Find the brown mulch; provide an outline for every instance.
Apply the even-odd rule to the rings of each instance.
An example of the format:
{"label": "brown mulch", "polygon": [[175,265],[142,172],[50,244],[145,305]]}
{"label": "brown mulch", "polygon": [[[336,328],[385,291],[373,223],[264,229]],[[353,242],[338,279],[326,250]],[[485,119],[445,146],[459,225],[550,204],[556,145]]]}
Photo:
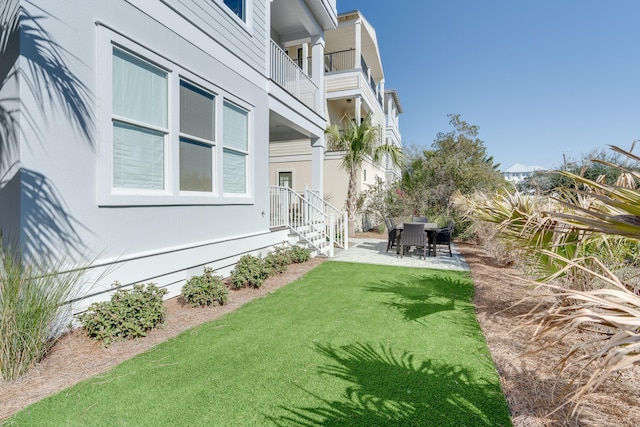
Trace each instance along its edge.
{"label": "brown mulch", "polygon": [[[533,288],[520,278],[518,271],[501,265],[480,246],[468,243],[457,243],[458,247],[471,269],[476,291],[475,297],[476,313],[501,378],[501,384],[509,405],[514,426],[640,426],[640,377],[635,369],[606,382],[602,388],[586,397],[586,402],[573,416],[569,407],[551,413],[571,377],[560,375],[553,368],[573,341],[565,339],[562,346],[557,346],[537,352],[527,352],[532,329],[528,327],[515,328],[519,323],[519,317],[534,306],[531,302],[512,306],[524,297],[533,293]],[[117,342],[107,348],[89,339],[78,330],[68,334],[58,341],[46,358],[20,379],[9,383],[0,381],[0,422],[27,405],[108,369],[195,325],[214,319],[237,308],[246,302],[266,294],[296,279],[325,260],[316,257],[307,263],[291,265],[283,275],[270,277],[260,289],[231,290],[231,301],[223,306],[204,308],[193,308],[179,304],[177,297],[166,301],[168,312],[165,324],[161,329],[155,330],[142,340]],[[367,233],[356,237],[371,237],[385,239],[383,234]],[[570,340],[583,339],[579,335]]]}

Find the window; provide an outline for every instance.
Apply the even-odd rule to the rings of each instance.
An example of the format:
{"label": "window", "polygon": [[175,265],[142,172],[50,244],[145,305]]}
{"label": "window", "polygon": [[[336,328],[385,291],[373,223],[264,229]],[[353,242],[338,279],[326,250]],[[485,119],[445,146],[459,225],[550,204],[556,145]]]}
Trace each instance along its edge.
{"label": "window", "polygon": [[278,176],[279,178],[279,186],[292,188],[292,172],[279,172]]}
{"label": "window", "polygon": [[223,105],[223,193],[230,193],[245,194],[247,191],[247,176],[248,134],[248,112],[241,108],[235,105],[225,101]]}
{"label": "window", "polygon": [[245,21],[245,9],[244,0],[224,0],[225,5],[229,7],[233,13],[237,15],[238,17],[244,21]]}
{"label": "window", "polygon": [[113,138],[113,187],[123,189],[138,189],[161,190],[165,189],[165,145],[168,132],[168,94],[167,73],[156,66],[114,47],[112,53],[112,116]]}
{"label": "window", "polygon": [[367,171],[365,168],[363,171],[363,181],[366,182],[367,180]]}
{"label": "window", "polygon": [[213,152],[215,129],[214,105],[215,99],[214,95],[189,83],[182,80],[180,84],[180,120],[179,157],[180,182],[179,187],[181,191],[192,191],[211,192],[213,187]]}

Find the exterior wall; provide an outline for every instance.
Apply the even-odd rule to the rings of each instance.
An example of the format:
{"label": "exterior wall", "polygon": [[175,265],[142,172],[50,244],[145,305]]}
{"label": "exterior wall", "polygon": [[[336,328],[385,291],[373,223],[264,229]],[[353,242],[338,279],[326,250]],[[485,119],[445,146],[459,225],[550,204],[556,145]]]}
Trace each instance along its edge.
{"label": "exterior wall", "polygon": [[[0,238],[4,239],[6,245],[19,239],[20,215],[20,140],[21,136],[20,127],[21,115],[19,74],[20,60],[20,34],[16,31],[6,41],[4,49],[0,51],[0,124],[0,176],[0,224],[4,224],[0,231]],[[4,22],[12,21],[17,24],[17,8],[19,3],[15,0],[10,0],[11,5],[5,5],[6,9],[12,12],[10,17],[3,17]]]}
{"label": "exterior wall", "polygon": [[[31,120],[20,129],[20,176],[3,174],[0,183],[0,198],[3,213],[0,217],[0,230],[15,228],[16,206],[20,206],[20,240],[29,254],[62,253],[82,266],[91,263],[94,267],[83,290],[93,296],[73,308],[78,312],[94,299],[105,299],[114,279],[125,285],[150,281],[169,288],[171,296],[177,294],[186,279],[208,264],[226,276],[238,258],[245,253],[257,253],[283,241],[287,237],[269,231],[268,150],[269,117],[267,85],[267,0],[248,2],[248,23],[241,22],[220,0],[205,3],[188,0],[170,3],[138,0],[98,2],[41,0],[36,7],[27,1],[21,4],[27,14],[42,16],[38,23],[51,43],[45,45],[63,61],[67,85],[60,88],[23,67],[25,82],[21,82],[20,100]],[[158,61],[169,72],[169,124],[174,127],[178,116],[178,78],[185,77],[203,85],[218,97],[236,103],[249,111],[248,194],[231,197],[223,195],[181,194],[177,182],[178,135],[171,130],[166,140],[167,180],[168,186],[160,196],[139,191],[124,195],[114,195],[110,190],[110,169],[112,136],[110,79],[112,42],[149,61]],[[215,146],[214,180],[221,189],[222,141],[218,140]],[[27,62],[35,53],[23,44],[21,51]],[[3,86],[0,99],[15,90],[14,84]],[[54,90],[51,98],[37,96],[47,90]],[[98,284],[91,283],[100,273],[104,274]],[[35,94],[29,90],[29,84],[39,89]],[[5,216],[6,206],[12,206],[11,213]],[[218,117],[216,127],[222,127]]]}

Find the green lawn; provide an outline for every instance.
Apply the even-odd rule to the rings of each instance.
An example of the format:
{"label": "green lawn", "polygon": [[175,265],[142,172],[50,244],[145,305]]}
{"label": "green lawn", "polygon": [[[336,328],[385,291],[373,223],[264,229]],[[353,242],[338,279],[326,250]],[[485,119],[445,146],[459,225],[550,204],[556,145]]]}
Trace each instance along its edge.
{"label": "green lawn", "polygon": [[475,316],[472,304],[473,286],[469,273],[334,262],[327,261],[300,279],[217,320],[192,329],[101,375],[30,406],[7,422],[22,426],[132,425],[137,426],[250,426],[275,425],[308,426],[511,426],[506,402],[500,388],[499,379]]}

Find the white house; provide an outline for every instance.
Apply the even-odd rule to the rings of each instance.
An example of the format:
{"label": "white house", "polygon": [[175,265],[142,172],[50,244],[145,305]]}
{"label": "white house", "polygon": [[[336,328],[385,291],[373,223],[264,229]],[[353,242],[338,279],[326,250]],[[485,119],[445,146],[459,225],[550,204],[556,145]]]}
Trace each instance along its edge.
{"label": "white house", "polygon": [[[385,90],[385,78],[375,30],[359,10],[342,13],[338,17],[338,27],[325,31],[326,44],[324,58],[324,68],[320,70],[324,78],[324,87],[327,110],[326,115],[327,123],[341,123],[344,119],[360,121],[368,115],[379,129],[380,142],[403,147],[399,127],[399,114],[403,113],[396,90]],[[311,176],[312,155],[308,137],[291,135],[289,139],[282,138],[270,146],[271,167],[269,177],[271,184],[288,186],[301,193],[309,186],[317,190],[340,210],[345,208],[349,176],[340,166],[344,152],[336,150],[327,143],[324,155],[324,176],[322,188]],[[379,178],[387,182],[397,179],[401,171],[386,159],[378,163],[369,158],[363,166],[356,185],[358,193],[365,190]],[[305,70],[309,70],[306,59],[309,47],[303,44],[290,44],[287,49],[288,55]],[[357,224],[358,229],[367,228],[366,221]],[[317,76],[317,70],[313,69],[310,76]]]}
{"label": "white house", "polygon": [[[312,150],[311,184],[322,190],[325,116],[323,97],[324,32],[337,26],[336,0],[112,0],[97,2],[78,0],[9,0],[0,6],[2,29],[0,40],[0,229],[4,241],[19,242],[26,256],[50,254],[93,266],[76,312],[95,300],[108,298],[113,280],[125,286],[151,281],[170,290],[169,296],[176,295],[187,278],[209,266],[226,276],[242,254],[264,252],[287,239],[288,229],[274,227],[269,187],[269,145],[278,139],[305,136]],[[293,75],[284,51],[288,43],[308,43],[312,77]],[[92,281],[100,273],[105,274],[97,284]]]}
{"label": "white house", "polygon": [[508,181],[514,183],[518,183],[525,179],[526,177],[531,176],[537,171],[547,170],[545,167],[539,166],[528,166],[517,163],[502,172],[503,177]]}

